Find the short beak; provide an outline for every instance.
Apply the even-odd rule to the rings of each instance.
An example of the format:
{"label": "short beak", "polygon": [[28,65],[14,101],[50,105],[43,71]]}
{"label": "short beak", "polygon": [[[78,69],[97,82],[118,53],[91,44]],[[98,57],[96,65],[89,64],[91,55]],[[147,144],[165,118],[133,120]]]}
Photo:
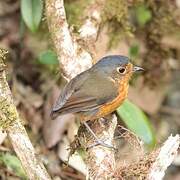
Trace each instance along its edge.
{"label": "short beak", "polygon": [[141,67],[137,66],[133,66],[133,72],[142,71],[143,71],[145,70]]}

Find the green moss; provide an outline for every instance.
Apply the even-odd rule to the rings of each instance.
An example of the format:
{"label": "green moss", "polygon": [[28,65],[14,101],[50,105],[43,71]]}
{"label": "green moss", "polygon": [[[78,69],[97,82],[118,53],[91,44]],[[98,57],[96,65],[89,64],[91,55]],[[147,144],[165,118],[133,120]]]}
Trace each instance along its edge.
{"label": "green moss", "polygon": [[67,18],[69,24],[74,26],[75,28],[75,29],[80,27],[80,26],[82,22],[82,18],[83,12],[88,5],[89,4],[93,1],[91,0],[85,0],[87,1],[81,0],[69,0],[65,1],[65,6]]}
{"label": "green moss", "polygon": [[[4,129],[8,128],[17,118],[18,116],[16,108],[12,101],[11,97],[8,96],[11,96],[9,93],[9,90],[10,91],[7,83],[5,77],[4,66],[5,66],[3,61],[5,60],[5,54],[7,54],[7,51],[0,49],[0,86],[1,88],[0,93],[1,91],[0,98],[0,120],[0,127]],[[5,97],[6,96],[8,97]]]}
{"label": "green moss", "polygon": [[102,18],[103,24],[107,24],[108,26],[108,31],[110,38],[109,44],[109,48],[116,46],[121,39],[123,37],[127,35],[131,35],[132,29],[128,19],[129,14],[128,13],[128,7],[129,5],[127,1],[121,0],[110,0],[106,2],[104,9],[102,13]]}
{"label": "green moss", "polygon": [[120,23],[121,23],[123,19],[127,17],[128,7],[128,3],[126,1],[122,0],[110,0],[108,1],[107,1],[104,8],[103,19],[107,20],[111,20],[113,19]]}
{"label": "green moss", "polygon": [[6,55],[8,52],[8,51],[0,48],[0,70],[3,70],[5,65],[4,64],[3,60],[4,61],[6,57]]}
{"label": "green moss", "polygon": [[1,117],[0,126],[2,129],[6,129],[12,125],[12,122],[13,124],[16,120],[18,116],[17,111],[15,105],[10,102],[8,102],[8,100],[2,97],[0,97],[0,101]]}
{"label": "green moss", "polygon": [[112,48],[117,45],[120,41],[122,39],[125,37],[132,37],[133,35],[134,29],[134,25],[132,22],[132,9],[141,3],[145,2],[143,1],[145,0],[136,0],[129,2],[130,1],[118,0],[110,0],[105,3],[104,11],[103,9],[102,16],[103,24],[108,25],[108,33],[110,38],[109,43],[109,48]]}

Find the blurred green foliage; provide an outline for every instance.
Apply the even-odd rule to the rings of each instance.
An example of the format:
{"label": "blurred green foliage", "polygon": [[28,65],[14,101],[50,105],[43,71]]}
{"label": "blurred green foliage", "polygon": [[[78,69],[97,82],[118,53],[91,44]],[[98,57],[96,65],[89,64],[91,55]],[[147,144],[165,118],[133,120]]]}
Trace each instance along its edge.
{"label": "blurred green foliage", "polygon": [[39,54],[38,59],[38,61],[42,64],[50,65],[54,65],[58,64],[58,60],[57,56],[55,52],[51,50],[46,50],[48,51],[45,51]]}
{"label": "blurred green foliage", "polygon": [[0,153],[0,163],[4,165],[11,171],[13,171],[14,174],[18,176],[23,180],[26,180],[27,178],[24,170],[23,169],[20,161],[16,156],[9,153]]}
{"label": "blurred green foliage", "polygon": [[138,44],[133,44],[129,49],[129,56],[133,58],[137,58],[139,54],[139,48],[140,48]]}
{"label": "blurred green foliage", "polygon": [[152,16],[152,14],[150,10],[143,4],[139,6],[137,6],[136,10],[135,8],[135,12],[137,23],[140,24],[138,25],[142,27],[143,26],[151,20]]}
{"label": "blurred green foliage", "polygon": [[36,32],[38,29],[39,25],[41,21],[43,10],[43,1],[41,0],[21,0],[21,14],[24,21],[27,26],[32,32]]}
{"label": "blurred green foliage", "polygon": [[119,115],[128,128],[129,129],[133,132],[149,147],[154,147],[155,143],[155,137],[153,132],[152,127],[149,121],[149,120],[142,110],[139,108],[134,104],[128,100],[126,100],[117,110],[118,115]]}

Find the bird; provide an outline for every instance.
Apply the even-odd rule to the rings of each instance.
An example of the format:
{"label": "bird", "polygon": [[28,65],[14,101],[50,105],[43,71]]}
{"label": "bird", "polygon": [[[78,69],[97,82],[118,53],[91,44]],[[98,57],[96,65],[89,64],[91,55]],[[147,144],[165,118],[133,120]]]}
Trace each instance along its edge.
{"label": "bird", "polygon": [[129,82],[133,73],[145,70],[143,68],[132,64],[129,58],[125,56],[119,55],[110,55],[102,58],[95,64],[87,70],[79,74],[75,77],[69,81],[62,91],[59,97],[53,106],[51,111],[51,115],[52,119],[64,114],[73,113],[77,115],[80,122],[82,122],[93,136],[98,144],[103,146],[110,147],[99,139],[89,126],[87,122],[101,118],[103,118],[112,113],[120,106],[127,97],[128,93]]}

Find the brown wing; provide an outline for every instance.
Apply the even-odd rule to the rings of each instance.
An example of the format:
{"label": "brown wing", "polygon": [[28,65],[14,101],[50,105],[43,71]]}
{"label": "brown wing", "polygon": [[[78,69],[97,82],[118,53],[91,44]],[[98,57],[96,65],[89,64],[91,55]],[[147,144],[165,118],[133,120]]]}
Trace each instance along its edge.
{"label": "brown wing", "polygon": [[91,71],[91,75],[90,77],[88,71],[86,71],[78,76],[71,80],[64,89],[55,105],[52,110],[52,118],[54,118],[58,116],[63,114],[80,112],[91,111],[97,110],[101,105],[111,101],[116,97],[118,93],[116,88],[111,80],[105,76],[100,74],[98,77],[97,71],[94,75]]}
{"label": "brown wing", "polygon": [[51,113],[51,115],[53,119],[60,115],[70,113],[74,113],[82,111],[87,111],[96,107],[98,107],[98,105],[95,97],[91,96],[88,96],[81,88],[81,87],[84,82],[88,77],[88,75],[83,75],[87,72],[84,72],[70,81],[63,90],[57,101],[53,107]]}
{"label": "brown wing", "polygon": [[82,111],[87,111],[94,108],[98,108],[100,106],[97,103],[96,98],[87,96],[85,94],[83,97],[83,94],[79,92],[78,92],[76,93],[75,93],[71,96],[66,101],[62,107],[57,109],[57,108],[52,111],[52,115],[53,119],[60,115],[70,113],[74,113]]}

